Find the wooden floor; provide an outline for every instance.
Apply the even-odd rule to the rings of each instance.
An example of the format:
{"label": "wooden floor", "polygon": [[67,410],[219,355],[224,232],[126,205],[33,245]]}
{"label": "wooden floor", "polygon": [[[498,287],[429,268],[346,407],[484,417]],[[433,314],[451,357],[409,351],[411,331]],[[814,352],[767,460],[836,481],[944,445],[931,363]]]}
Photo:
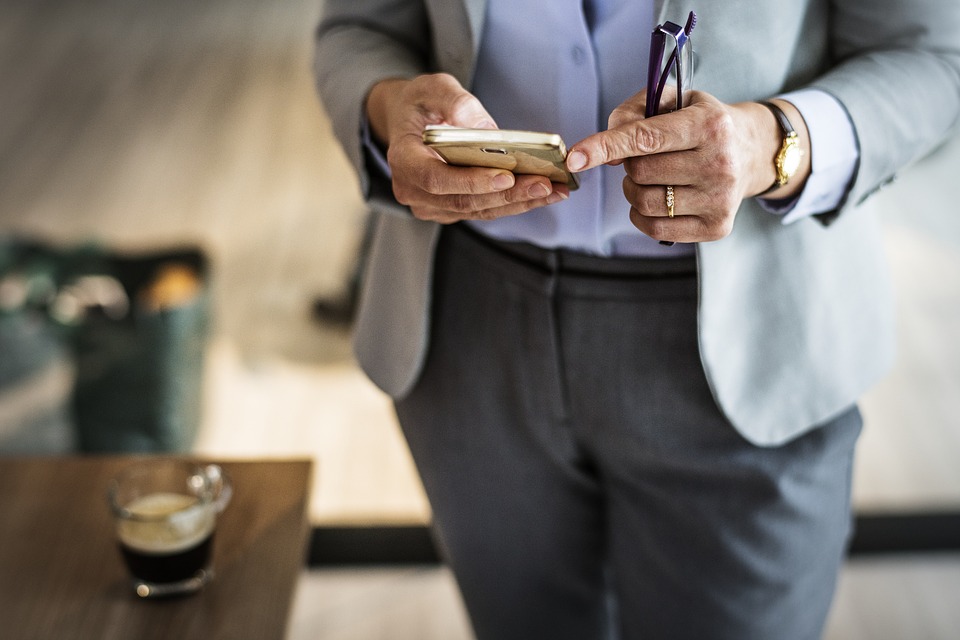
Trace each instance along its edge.
{"label": "wooden floor", "polygon": [[[473,640],[473,635],[453,579],[446,568],[424,567],[318,571],[305,575],[300,585],[289,630],[289,640]],[[960,582],[960,557],[952,556],[914,556],[851,562],[844,568],[823,640],[956,640],[960,635],[960,610],[957,605]]]}
{"label": "wooden floor", "polygon": [[[345,330],[313,324],[307,311],[314,296],[335,294],[344,287],[365,218],[356,185],[315,97],[310,75],[311,33],[321,0],[207,0],[0,0],[0,233],[24,233],[66,245],[93,240],[122,251],[190,243],[202,246],[212,257],[215,327],[206,376],[204,419],[197,452],[234,457],[310,455],[318,460],[311,513],[315,523],[424,523],[430,512],[386,399],[356,370]],[[895,370],[863,400],[867,421],[856,469],[854,500],[859,511],[960,509],[960,224],[953,194],[960,161],[960,142],[954,141],[889,188],[882,198],[890,258],[899,297],[900,354]],[[456,590],[444,568],[305,572],[291,631],[291,638],[468,638]],[[960,638],[960,562],[955,556],[855,562],[845,571],[830,638]],[[31,399],[23,396],[17,410],[29,411]],[[52,382],[63,388],[66,372]]]}

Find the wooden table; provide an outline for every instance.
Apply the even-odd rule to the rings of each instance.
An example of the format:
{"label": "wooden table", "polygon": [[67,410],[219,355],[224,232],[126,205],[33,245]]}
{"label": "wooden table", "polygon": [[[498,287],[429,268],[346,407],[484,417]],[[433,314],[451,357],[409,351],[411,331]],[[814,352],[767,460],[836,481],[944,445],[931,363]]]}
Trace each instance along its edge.
{"label": "wooden table", "polygon": [[135,457],[52,457],[44,458],[0,458],[0,636],[6,640],[47,638],[89,640],[243,639],[283,639],[295,586],[303,564],[308,530],[306,513],[311,464],[308,460],[221,462],[235,485],[232,500],[220,518],[214,544],[215,579],[199,593],[178,599],[142,601],[132,594],[128,576],[120,555],[106,501],[107,481]]}

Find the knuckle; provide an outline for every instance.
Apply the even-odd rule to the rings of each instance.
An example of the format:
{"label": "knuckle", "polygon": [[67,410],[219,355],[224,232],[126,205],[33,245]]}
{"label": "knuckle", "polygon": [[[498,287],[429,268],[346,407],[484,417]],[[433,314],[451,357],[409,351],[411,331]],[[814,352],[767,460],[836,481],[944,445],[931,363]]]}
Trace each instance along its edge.
{"label": "knuckle", "polygon": [[448,73],[440,72],[430,74],[425,74],[417,78],[429,83],[436,82],[446,84],[450,83],[454,79]]}
{"label": "knuckle", "polygon": [[622,105],[615,107],[608,118],[608,128],[614,128],[628,121],[631,116],[630,112]]}
{"label": "knuckle", "polygon": [[655,207],[656,201],[655,196],[651,194],[649,189],[645,189],[632,181],[628,177],[623,180],[622,191],[627,202],[637,209],[638,213],[647,213],[653,211],[652,203]]}
{"label": "knuckle", "polygon": [[386,159],[388,164],[393,172],[396,173],[398,169],[402,164],[404,154],[400,144],[391,144],[387,147],[386,154]]}
{"label": "knuckle", "polygon": [[657,218],[650,218],[646,220],[647,233],[651,238],[659,240],[665,238],[668,227],[667,222],[668,218],[655,217]]}
{"label": "knuckle", "polygon": [[515,186],[505,190],[492,193],[489,197],[495,201],[494,206],[499,206],[512,204],[523,200],[519,186]]}
{"label": "knuckle", "polygon": [[719,234],[718,240],[724,238],[728,236],[732,233],[733,229],[733,221],[732,220],[723,223],[719,228]]}
{"label": "knuckle", "polygon": [[737,182],[740,171],[740,165],[736,158],[729,152],[724,151],[716,155],[712,164],[715,175],[719,183],[725,186],[733,185]]}
{"label": "knuckle", "polygon": [[436,171],[422,170],[417,172],[415,179],[416,184],[425,192],[432,195],[441,195],[443,192],[443,181]]}
{"label": "knuckle", "polygon": [[616,157],[618,145],[615,142],[611,136],[600,136],[597,141],[597,153],[591,152],[590,155],[592,161],[597,161],[606,162],[608,159]]}
{"label": "knuckle", "polygon": [[722,233],[719,227],[711,225],[707,225],[703,231],[703,235],[706,241],[710,242],[719,240],[725,237],[727,234]]}
{"label": "knuckle", "polygon": [[409,206],[413,204],[413,200],[408,189],[403,185],[395,181],[394,180],[392,191],[397,202],[403,205]]}
{"label": "knuckle", "polygon": [[715,241],[720,240],[730,235],[733,229],[733,216],[720,216],[722,217],[705,222],[703,233],[708,241]]}
{"label": "knuckle", "polygon": [[522,201],[500,209],[498,212],[498,217],[506,215],[515,215],[525,213],[539,206],[541,204],[534,201]]}
{"label": "knuckle", "polygon": [[441,224],[450,224],[458,221],[463,217],[453,212],[447,211],[443,209],[427,205],[422,205],[411,207],[412,214],[418,219],[425,221],[434,222]]}
{"label": "knuckle", "polygon": [[632,184],[643,184],[646,173],[644,170],[645,163],[639,158],[630,158],[625,161],[623,165],[627,176],[625,179],[624,188],[626,188],[626,181],[628,181]]}
{"label": "knuckle", "polygon": [[445,202],[446,208],[452,211],[460,213],[470,213],[475,209],[472,197],[466,194],[453,194],[447,198]]}
{"label": "knuckle", "polygon": [[732,219],[735,215],[741,203],[740,199],[732,188],[724,185],[705,192],[711,204],[710,210],[717,219],[724,220]]}
{"label": "knuckle", "polygon": [[718,183],[726,187],[734,185],[739,179],[742,171],[741,162],[735,151],[737,134],[732,116],[725,111],[717,109],[704,123],[704,134],[708,143],[714,150],[713,156],[710,163],[711,171]]}
{"label": "knuckle", "polygon": [[727,195],[725,211],[726,213],[725,218],[726,218],[732,221],[742,203],[742,199],[734,194],[732,190],[728,190]]}
{"label": "knuckle", "polygon": [[437,216],[435,211],[429,208],[413,206],[410,209],[415,218],[426,221],[437,221]]}
{"label": "knuckle", "polygon": [[475,212],[473,217],[478,220],[485,221],[495,220],[500,217],[499,212],[495,209],[485,209],[480,211]]}
{"label": "knuckle", "polygon": [[631,143],[633,147],[642,152],[647,153],[657,153],[663,148],[664,142],[664,135],[661,130],[654,128],[639,126],[634,128]]}
{"label": "knuckle", "polygon": [[706,119],[703,126],[703,130],[708,139],[715,142],[725,141],[732,138],[734,134],[734,123],[731,114],[722,109],[712,109],[709,115]]}

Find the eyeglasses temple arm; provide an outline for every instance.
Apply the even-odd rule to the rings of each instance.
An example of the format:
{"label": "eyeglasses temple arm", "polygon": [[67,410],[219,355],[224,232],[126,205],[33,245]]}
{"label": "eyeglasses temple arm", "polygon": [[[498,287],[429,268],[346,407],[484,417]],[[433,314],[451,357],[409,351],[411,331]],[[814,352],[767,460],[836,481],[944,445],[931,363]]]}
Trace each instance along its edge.
{"label": "eyeglasses temple arm", "polygon": [[651,117],[658,114],[658,110],[659,98],[662,93],[662,81],[661,74],[665,36],[662,32],[655,30],[651,37],[650,53],[648,67],[647,90],[647,97],[645,111],[645,117]]}

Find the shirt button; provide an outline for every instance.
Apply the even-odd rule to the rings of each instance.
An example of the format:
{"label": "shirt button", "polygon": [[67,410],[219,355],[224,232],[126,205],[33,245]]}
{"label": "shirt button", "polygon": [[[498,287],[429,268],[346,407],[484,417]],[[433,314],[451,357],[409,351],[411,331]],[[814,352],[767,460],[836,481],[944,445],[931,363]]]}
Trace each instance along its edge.
{"label": "shirt button", "polygon": [[575,64],[580,65],[584,64],[586,60],[586,53],[584,49],[579,46],[574,46],[571,50],[571,55],[573,60]]}

